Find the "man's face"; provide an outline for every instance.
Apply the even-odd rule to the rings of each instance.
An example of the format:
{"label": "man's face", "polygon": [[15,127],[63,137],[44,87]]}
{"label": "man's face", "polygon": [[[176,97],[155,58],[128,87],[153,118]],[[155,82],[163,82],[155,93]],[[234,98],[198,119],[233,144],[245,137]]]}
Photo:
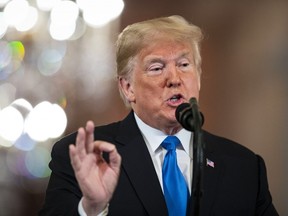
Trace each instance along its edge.
{"label": "man's face", "polygon": [[188,102],[191,97],[199,98],[200,78],[195,64],[191,45],[189,43],[181,42],[157,40],[158,41],[152,41],[152,44],[146,47],[137,55],[133,71],[130,80],[120,82],[127,98],[129,100],[133,110],[145,123],[153,127],[161,130],[179,125],[175,116],[175,111],[178,105],[184,102]]}

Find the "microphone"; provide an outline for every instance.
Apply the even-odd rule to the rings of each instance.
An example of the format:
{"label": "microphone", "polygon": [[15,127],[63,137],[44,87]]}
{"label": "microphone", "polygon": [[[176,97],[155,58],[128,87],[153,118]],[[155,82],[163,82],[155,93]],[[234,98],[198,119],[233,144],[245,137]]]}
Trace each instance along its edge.
{"label": "microphone", "polygon": [[[193,131],[195,130],[195,126],[193,113],[196,111],[191,110],[198,106],[196,100],[192,100],[195,98],[193,98],[189,101],[193,104],[187,103],[183,103],[179,105],[176,109],[175,115],[177,120],[182,126],[182,127],[186,129],[186,130]],[[200,117],[200,121],[201,127],[204,123],[204,115],[200,112],[199,111]],[[198,109],[196,109],[197,113],[198,111]]]}
{"label": "microphone", "polygon": [[189,101],[189,103],[183,103],[179,105],[176,109],[175,114],[177,120],[182,126],[184,128],[194,133],[193,134],[193,142],[191,139],[189,143],[193,145],[193,169],[192,188],[193,204],[192,209],[193,215],[200,215],[202,204],[203,192],[204,194],[203,186],[205,159],[204,154],[205,144],[203,138],[203,132],[201,128],[204,122],[204,117],[202,113],[198,110],[198,106],[196,98],[192,97]]}

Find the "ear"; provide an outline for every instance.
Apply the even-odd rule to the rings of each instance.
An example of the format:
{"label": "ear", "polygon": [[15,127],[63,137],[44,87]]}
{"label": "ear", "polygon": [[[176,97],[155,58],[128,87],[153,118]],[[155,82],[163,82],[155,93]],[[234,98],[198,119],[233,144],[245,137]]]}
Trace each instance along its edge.
{"label": "ear", "polygon": [[118,79],[118,84],[119,88],[122,92],[125,97],[129,103],[134,102],[135,102],[135,96],[133,86],[131,83],[131,79],[123,78],[125,77],[121,77],[119,78]]}

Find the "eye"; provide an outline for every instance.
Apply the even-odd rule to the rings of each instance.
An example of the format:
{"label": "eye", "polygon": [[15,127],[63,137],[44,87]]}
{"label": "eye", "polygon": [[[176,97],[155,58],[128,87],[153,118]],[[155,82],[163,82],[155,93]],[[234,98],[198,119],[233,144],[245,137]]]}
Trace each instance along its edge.
{"label": "eye", "polygon": [[188,59],[183,59],[178,62],[178,66],[181,70],[185,70],[185,71],[190,69],[192,64],[190,62]]}
{"label": "eye", "polygon": [[190,62],[186,60],[185,61],[181,61],[179,64],[180,67],[188,67],[190,64]]}
{"label": "eye", "polygon": [[147,72],[152,75],[153,74],[157,74],[162,73],[163,69],[164,69],[164,65],[160,63],[155,63],[157,64],[153,64],[148,67]]}
{"label": "eye", "polygon": [[181,65],[182,67],[186,67],[190,65],[189,62],[185,62],[187,63],[182,63]]}
{"label": "eye", "polygon": [[159,67],[153,67],[149,70],[152,71],[157,71],[155,72],[162,70],[163,67],[157,66]]}

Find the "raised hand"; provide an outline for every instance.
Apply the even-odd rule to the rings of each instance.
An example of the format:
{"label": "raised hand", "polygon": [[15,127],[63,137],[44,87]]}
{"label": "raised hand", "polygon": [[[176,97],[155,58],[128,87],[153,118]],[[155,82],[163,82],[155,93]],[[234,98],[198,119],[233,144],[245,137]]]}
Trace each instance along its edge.
{"label": "raised hand", "polygon": [[[79,128],[76,140],[76,145],[72,144],[69,146],[69,150],[71,162],[77,180],[83,195],[82,201],[84,209],[87,215],[100,213],[105,208],[112,196],[117,184],[120,172],[121,158],[117,151],[116,147],[110,143],[102,141],[94,141],[94,124],[92,121],[88,121],[85,128]],[[103,151],[109,153],[109,164],[104,160],[102,156]]]}

